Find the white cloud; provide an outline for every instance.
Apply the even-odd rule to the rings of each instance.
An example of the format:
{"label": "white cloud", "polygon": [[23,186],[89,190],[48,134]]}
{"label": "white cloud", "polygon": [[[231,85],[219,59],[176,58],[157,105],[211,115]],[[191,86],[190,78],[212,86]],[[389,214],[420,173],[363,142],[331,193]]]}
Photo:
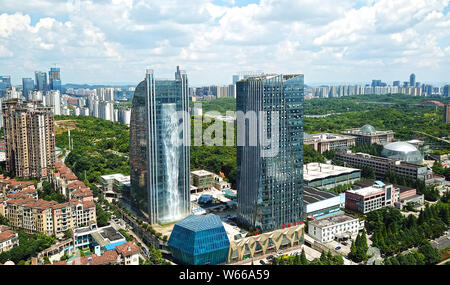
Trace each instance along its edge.
{"label": "white cloud", "polygon": [[0,74],[11,74],[19,82],[21,77],[30,76],[35,69],[45,70],[53,63],[58,63],[62,69],[62,77],[65,82],[136,82],[142,78],[145,67],[152,66],[157,74],[165,77],[173,72],[174,66],[179,65],[186,68],[193,84],[229,83],[232,73],[243,70],[264,70],[268,72],[303,72],[307,81],[368,81],[374,77],[386,76],[385,80],[403,77],[414,71],[421,80],[445,80],[444,73],[437,74],[434,69],[450,73],[449,47],[450,43],[450,16],[444,8],[449,5],[449,0],[365,0],[349,1],[323,0],[319,2],[311,0],[262,0],[258,3],[238,7],[235,0],[221,1],[230,5],[223,6],[212,0],[96,0],[75,0],[63,1],[49,0],[19,1],[0,0],[3,14],[0,15]]}

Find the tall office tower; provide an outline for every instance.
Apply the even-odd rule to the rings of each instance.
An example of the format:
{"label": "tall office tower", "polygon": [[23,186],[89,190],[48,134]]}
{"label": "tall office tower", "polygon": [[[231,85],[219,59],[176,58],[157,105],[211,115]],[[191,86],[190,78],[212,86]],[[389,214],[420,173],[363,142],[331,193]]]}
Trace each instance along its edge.
{"label": "tall office tower", "polygon": [[21,99],[11,99],[3,102],[4,130],[5,143],[6,147],[6,170],[16,176],[21,177],[36,177],[38,178],[47,177],[49,170],[55,162],[55,146],[54,117],[51,109],[38,104],[37,102],[24,103]]}
{"label": "tall office tower", "polygon": [[450,123],[450,103],[449,103],[445,105],[444,112],[444,122],[446,123]]}
{"label": "tall office tower", "polygon": [[238,81],[242,78],[241,77],[240,75],[233,75],[232,78],[233,85],[235,85],[237,82]]}
{"label": "tall office tower", "polygon": [[52,90],[57,90],[61,91],[61,83],[60,72],[60,68],[51,68],[49,72],[49,89]]}
{"label": "tall office tower", "polygon": [[401,87],[400,86],[400,81],[393,81],[393,86]]}
{"label": "tall office tower", "polygon": [[416,77],[414,73],[413,72],[410,76],[410,79],[409,84],[411,87],[415,87],[416,85]]}
{"label": "tall office tower", "polygon": [[450,85],[446,85],[443,87],[443,91],[442,93],[444,97],[450,97]]}
{"label": "tall office tower", "polygon": [[[303,113],[304,91],[304,76],[300,74],[293,75],[263,75],[249,78],[237,82],[237,111],[243,112],[249,119],[245,119],[245,125],[238,120],[237,173],[237,182],[238,214],[241,221],[248,226],[264,231],[269,231],[294,225],[303,220],[304,209],[303,202]],[[267,134],[272,140],[270,146],[262,142],[261,137]],[[257,122],[251,122],[250,110],[257,113]],[[271,126],[277,122],[271,119],[273,114],[279,114],[279,125]],[[240,138],[239,126],[245,126],[245,135]],[[250,141],[257,131],[257,142],[252,145]],[[276,155],[266,155],[266,152],[275,151],[278,144],[278,151]],[[261,114],[265,114],[268,120],[264,121]],[[271,128],[278,129],[278,134]]]}
{"label": "tall office tower", "polygon": [[12,87],[11,83],[11,79],[10,76],[0,76],[0,97],[4,97],[6,95],[6,91]]}
{"label": "tall office tower", "polygon": [[47,92],[43,101],[45,106],[51,107],[54,114],[55,115],[61,115],[61,95],[59,90],[50,90],[52,91],[47,91]]}
{"label": "tall office tower", "polygon": [[47,74],[45,72],[37,71],[35,73],[35,80],[36,88],[34,88],[41,91],[45,91],[44,92],[48,90],[47,78]]}
{"label": "tall office tower", "polygon": [[[175,221],[179,220],[190,214],[190,125],[188,91],[188,80],[186,72],[179,70],[178,66],[174,80],[164,79],[155,79],[153,70],[147,70],[145,79],[136,87],[132,105],[130,132],[130,154],[131,184],[130,199],[131,204],[147,217],[151,224]],[[184,112],[181,117],[174,118],[173,115],[180,114],[180,111]]]}
{"label": "tall office tower", "polygon": [[34,90],[34,80],[30,78],[22,78],[22,83],[23,89],[22,87],[23,92],[23,96],[24,96],[26,100],[29,100],[29,92],[33,90]]}

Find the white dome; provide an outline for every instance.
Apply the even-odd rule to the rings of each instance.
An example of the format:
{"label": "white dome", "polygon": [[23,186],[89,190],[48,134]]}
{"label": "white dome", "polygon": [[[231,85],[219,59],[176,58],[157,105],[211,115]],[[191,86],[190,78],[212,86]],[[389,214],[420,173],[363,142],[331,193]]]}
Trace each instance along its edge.
{"label": "white dome", "polygon": [[423,157],[420,151],[413,145],[406,142],[393,142],[385,145],[381,153],[382,156],[395,160],[399,160],[404,161],[409,163],[420,164],[423,162]]}
{"label": "white dome", "polygon": [[393,142],[384,146],[384,148],[389,150],[401,152],[411,152],[418,151],[418,149],[414,146],[413,145],[406,142]]}

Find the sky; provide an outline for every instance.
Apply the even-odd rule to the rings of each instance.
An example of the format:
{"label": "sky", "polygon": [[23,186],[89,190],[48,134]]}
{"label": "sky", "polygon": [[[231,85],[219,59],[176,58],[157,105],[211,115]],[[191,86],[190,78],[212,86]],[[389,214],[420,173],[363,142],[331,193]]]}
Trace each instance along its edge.
{"label": "sky", "polygon": [[34,70],[48,71],[53,66],[60,66],[62,83],[97,84],[127,83],[136,84],[145,77],[145,69],[150,68],[154,70],[156,77],[173,78],[177,65],[188,72],[190,85],[230,84],[234,73],[245,71],[263,71],[267,73],[303,73],[307,84],[331,83],[367,83],[374,79],[380,79],[391,84],[393,80],[408,81],[410,73],[416,73],[416,81],[431,83],[450,83],[450,0],[227,0],[44,0],[22,1],[0,0],[0,75],[11,75],[13,84],[21,84],[21,77],[34,77]]}

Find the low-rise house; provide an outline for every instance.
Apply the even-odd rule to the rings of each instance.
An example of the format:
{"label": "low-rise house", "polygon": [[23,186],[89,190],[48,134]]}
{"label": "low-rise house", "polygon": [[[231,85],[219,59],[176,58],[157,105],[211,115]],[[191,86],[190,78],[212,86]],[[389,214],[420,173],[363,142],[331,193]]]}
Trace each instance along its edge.
{"label": "low-rise house", "polygon": [[0,228],[0,253],[2,253],[10,250],[14,247],[19,245],[19,238],[17,233],[12,231],[7,226],[1,225]]}

